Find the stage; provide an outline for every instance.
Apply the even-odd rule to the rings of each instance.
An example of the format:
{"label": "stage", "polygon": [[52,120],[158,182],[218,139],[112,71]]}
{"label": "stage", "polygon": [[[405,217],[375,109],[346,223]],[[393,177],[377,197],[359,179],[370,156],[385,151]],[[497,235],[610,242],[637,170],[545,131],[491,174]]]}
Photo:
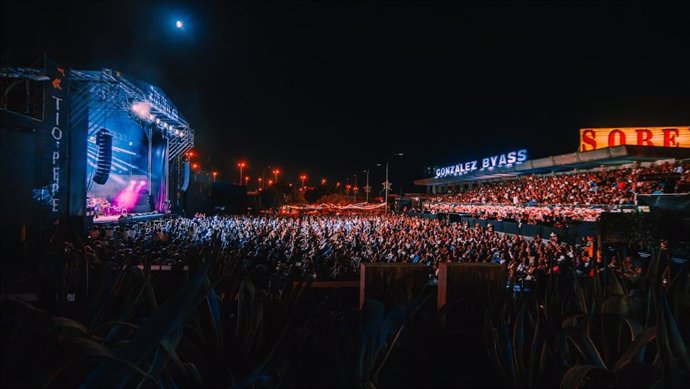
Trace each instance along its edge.
{"label": "stage", "polygon": [[[130,213],[125,216],[121,215],[116,215],[100,216],[93,219],[93,224],[114,224],[122,222],[126,223],[135,222],[139,222],[159,219],[166,215],[155,211],[154,212],[138,213]],[[122,216],[122,220],[120,219]]]}
{"label": "stage", "polygon": [[[32,232],[60,220],[80,230],[92,223],[103,224],[120,222],[120,214],[128,215],[127,221],[160,218],[179,197],[178,193],[186,191],[189,178],[188,161],[185,154],[194,147],[194,131],[169,98],[160,88],[112,69],[90,70],[71,69],[45,57],[42,68],[0,66],[0,86],[7,101],[0,111],[2,126],[2,177],[13,186],[4,195],[2,229],[2,249],[12,244],[14,238],[29,226]],[[11,88],[22,84],[24,88]]]}

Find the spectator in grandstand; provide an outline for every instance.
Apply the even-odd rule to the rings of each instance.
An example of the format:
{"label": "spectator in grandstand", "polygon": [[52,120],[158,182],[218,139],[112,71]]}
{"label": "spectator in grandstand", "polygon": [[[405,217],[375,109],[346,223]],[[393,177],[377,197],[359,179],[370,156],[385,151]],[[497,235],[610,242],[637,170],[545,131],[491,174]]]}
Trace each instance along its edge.
{"label": "spectator in grandstand", "polygon": [[674,190],[686,190],[690,186],[689,161],[674,165],[667,163],[651,166],[569,174],[541,176],[522,176],[514,180],[488,183],[454,194],[439,196],[429,203],[425,204],[425,209],[434,213],[445,212],[469,213],[476,217],[503,220],[515,220],[528,223],[566,223],[571,220],[597,221],[604,207],[628,205],[635,205],[636,194],[663,193],[663,183],[656,181],[645,181],[643,177],[681,171],[684,172]]}

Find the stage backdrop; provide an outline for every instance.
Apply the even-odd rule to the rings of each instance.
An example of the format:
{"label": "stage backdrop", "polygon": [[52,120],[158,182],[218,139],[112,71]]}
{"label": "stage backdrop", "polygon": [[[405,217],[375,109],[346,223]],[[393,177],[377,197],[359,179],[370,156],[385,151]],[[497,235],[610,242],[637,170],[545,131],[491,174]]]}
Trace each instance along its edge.
{"label": "stage backdrop", "polygon": [[[153,142],[149,137],[147,127],[133,117],[130,112],[122,110],[115,110],[109,107],[104,110],[101,103],[96,99],[92,98],[89,104],[89,130],[86,166],[87,171],[86,178],[87,192],[89,197],[106,199],[112,204],[127,208],[129,212],[135,212],[135,209],[142,211],[148,211],[149,198],[152,188],[151,178],[149,173],[151,157],[150,148]],[[96,133],[102,129],[107,130],[112,136],[112,163],[109,177],[104,184],[96,184],[93,179],[99,159]]]}

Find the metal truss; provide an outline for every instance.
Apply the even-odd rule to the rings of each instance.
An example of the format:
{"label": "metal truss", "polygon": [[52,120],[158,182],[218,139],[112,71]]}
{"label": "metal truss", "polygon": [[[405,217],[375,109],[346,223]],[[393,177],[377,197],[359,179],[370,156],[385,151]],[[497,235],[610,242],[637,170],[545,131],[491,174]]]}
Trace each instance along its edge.
{"label": "metal truss", "polygon": [[133,104],[137,102],[147,102],[150,106],[150,113],[155,119],[150,120],[151,128],[161,132],[168,141],[168,161],[172,163],[181,157],[194,146],[194,131],[186,120],[178,114],[176,109],[172,103],[161,90],[151,85],[130,80],[119,72],[107,68],[100,71],[70,71],[70,82],[81,82],[86,84],[80,90],[86,90],[89,95],[90,108],[92,116],[90,122],[89,134],[98,130],[113,111],[113,109],[130,111]]}
{"label": "metal truss", "polygon": [[[133,115],[135,119],[149,123],[152,130],[161,132],[168,141],[168,162],[173,163],[179,159],[194,146],[194,131],[183,117],[179,115],[175,106],[160,89],[152,85],[131,79],[118,72],[111,69],[104,69],[99,71],[70,70],[68,79],[70,84],[70,92],[75,103],[71,108],[71,119],[73,123],[83,120],[88,114],[89,126],[88,132],[90,136],[105,125],[107,120],[114,112],[123,110],[131,113],[132,104],[139,102],[147,102],[150,106],[150,118],[139,118]],[[49,78],[42,69],[34,68],[2,67],[0,71],[0,77],[19,79],[28,79],[36,81],[48,81]]]}
{"label": "metal truss", "polygon": [[36,81],[48,81],[49,78],[42,69],[33,68],[17,67],[2,67],[0,70],[0,77],[13,78],[21,78],[30,79]]}

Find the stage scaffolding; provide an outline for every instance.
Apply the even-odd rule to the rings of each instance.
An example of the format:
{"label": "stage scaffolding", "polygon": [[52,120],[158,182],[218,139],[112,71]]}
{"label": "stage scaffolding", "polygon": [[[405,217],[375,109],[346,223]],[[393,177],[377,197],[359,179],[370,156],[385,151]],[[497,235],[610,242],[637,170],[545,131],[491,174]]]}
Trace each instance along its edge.
{"label": "stage scaffolding", "polygon": [[[72,109],[72,115],[90,115],[89,136],[93,135],[98,130],[113,111],[118,109],[127,111],[131,111],[133,104],[144,102],[150,104],[150,114],[156,118],[150,121],[152,131],[156,129],[164,135],[168,143],[168,160],[171,164],[175,162],[194,146],[194,131],[189,124],[177,111],[172,103],[159,88],[144,83],[131,80],[120,73],[109,69],[104,69],[100,71],[88,71],[74,70],[70,71],[70,78],[72,98],[76,98],[81,103]],[[87,97],[79,100],[80,96]]]}
{"label": "stage scaffolding", "polygon": [[[160,88],[125,75],[113,69],[91,70],[75,70],[65,68],[70,103],[69,124],[88,122],[87,139],[91,139],[102,128],[107,128],[108,119],[118,112],[127,112],[132,119],[141,123],[149,141],[148,174],[151,182],[151,140],[154,133],[161,135],[166,145],[167,163],[165,167],[165,197],[178,206],[179,196],[176,192],[180,190],[182,169],[185,153],[194,147],[194,131],[184,117],[179,114],[176,107]],[[39,126],[44,122],[45,100],[44,86],[51,81],[47,68],[47,58],[43,67],[0,67],[0,84],[1,90],[0,109],[33,120],[33,126]],[[134,110],[134,105],[142,103],[147,106],[148,111],[145,116]],[[86,192],[90,190],[93,177],[87,177]],[[72,210],[71,214],[83,214],[83,203],[78,211]]]}
{"label": "stage scaffolding", "polygon": [[[153,120],[149,120],[151,131],[161,131],[168,143],[168,163],[175,164],[188,151],[194,147],[194,131],[189,124],[177,111],[174,105],[160,89],[152,85],[137,81],[111,69],[104,69],[99,71],[85,70],[69,70],[69,78],[71,99],[76,103],[72,105],[70,114],[72,122],[76,122],[89,115],[89,126],[88,133],[91,137],[106,121],[111,114],[118,110],[131,111],[134,103],[148,103]],[[22,79],[36,81],[48,81],[49,77],[45,74],[44,69],[20,67],[2,67],[0,71],[0,77],[8,79]],[[148,121],[144,118],[139,120]]]}

